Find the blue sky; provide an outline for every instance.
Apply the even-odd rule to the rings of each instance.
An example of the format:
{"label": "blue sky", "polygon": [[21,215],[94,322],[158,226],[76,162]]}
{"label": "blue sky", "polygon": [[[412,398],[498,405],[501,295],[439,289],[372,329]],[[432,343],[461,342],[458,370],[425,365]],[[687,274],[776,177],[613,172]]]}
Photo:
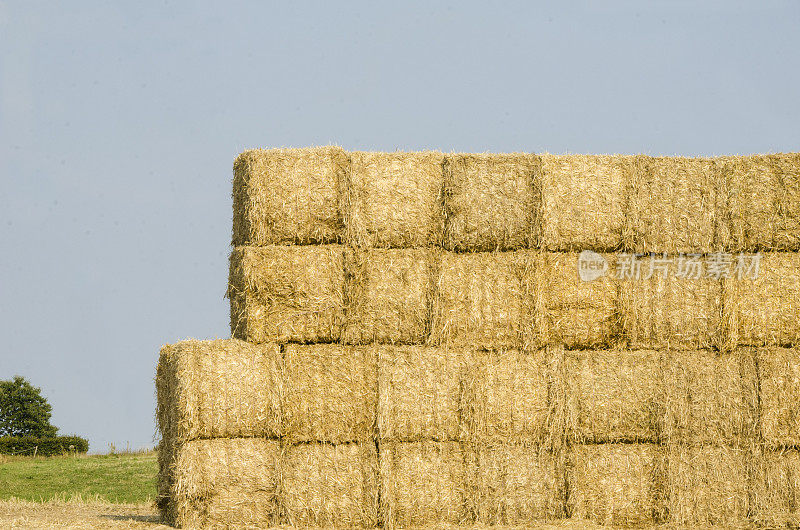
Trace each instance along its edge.
{"label": "blue sky", "polygon": [[225,291],[231,226],[231,165],[238,152],[249,147],[329,144],[367,150],[522,151],[704,155],[796,151],[800,145],[800,3],[788,1],[482,3],[276,2],[0,2],[0,380],[21,374],[42,388],[54,407],[53,422],[65,433],[88,435],[94,451],[154,444],[154,372],[160,345],[184,338],[228,337],[229,331]]}

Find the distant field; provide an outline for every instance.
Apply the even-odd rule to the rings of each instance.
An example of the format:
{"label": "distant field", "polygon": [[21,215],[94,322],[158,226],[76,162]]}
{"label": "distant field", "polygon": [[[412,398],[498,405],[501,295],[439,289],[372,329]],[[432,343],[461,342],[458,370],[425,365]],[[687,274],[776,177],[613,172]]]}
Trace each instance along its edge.
{"label": "distant field", "polygon": [[100,499],[113,503],[125,503],[138,504],[151,502],[155,496],[155,479],[157,471],[157,458],[155,452],[142,452],[105,455],[45,457],[0,457],[0,500],[5,500],[13,497],[29,501],[45,501],[76,496]]}

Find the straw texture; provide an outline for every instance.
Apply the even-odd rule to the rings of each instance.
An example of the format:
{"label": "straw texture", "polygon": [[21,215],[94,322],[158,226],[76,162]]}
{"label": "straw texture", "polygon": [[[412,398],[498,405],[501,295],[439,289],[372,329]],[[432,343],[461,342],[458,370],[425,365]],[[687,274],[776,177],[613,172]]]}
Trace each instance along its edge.
{"label": "straw texture", "polygon": [[433,302],[432,324],[430,340],[434,345],[448,343],[455,346],[468,346],[472,348],[517,348],[522,344],[523,326],[532,319],[532,296],[528,278],[532,267],[531,253],[527,251],[463,254],[443,252],[441,258]]}
{"label": "straw texture", "polygon": [[222,340],[206,341],[189,340],[162,347],[157,370],[156,383],[158,408],[157,413],[158,424],[164,439],[173,444],[198,438],[259,436],[276,437],[281,435],[282,363],[280,348],[273,344],[253,345],[237,340]]}
{"label": "straw texture", "polygon": [[346,279],[345,286],[346,322],[342,338],[344,342],[357,344],[373,342],[390,343],[424,343],[428,335],[430,326],[430,311],[432,302],[437,251],[427,248],[412,249],[390,249],[348,250],[345,255],[345,267]]}
{"label": "straw texture", "polygon": [[731,345],[743,344],[748,345],[791,346],[800,345],[800,253],[769,253],[763,255],[757,279],[740,278],[734,274],[724,282],[724,320],[727,327],[727,342]]}
{"label": "straw texture", "polygon": [[665,461],[662,447],[651,444],[602,444],[598,445],[577,445],[572,448],[568,479],[569,487],[568,509],[572,517],[591,520],[601,524],[622,527],[642,527],[664,522],[666,518]]}
{"label": "straw texture", "polygon": [[326,344],[303,345],[287,344],[284,351],[285,373],[283,384],[285,397],[283,401],[284,427],[284,440],[288,442],[309,442],[318,441],[334,443],[374,440],[376,419],[375,414],[377,403],[377,357],[373,349]]}
{"label": "straw texture", "polygon": [[567,426],[569,438],[578,443],[638,442],[659,442],[662,436],[664,416],[664,393],[663,370],[666,360],[664,352],[647,350],[635,351],[620,350],[602,351],[567,352],[566,361],[567,387],[569,389],[566,406]]}
{"label": "straw texture", "polygon": [[770,446],[789,446],[800,447],[800,353],[797,349],[765,348],[758,351],[759,382],[760,386],[761,427],[764,441]]}
{"label": "straw texture", "polygon": [[444,225],[442,198],[443,184],[442,164],[445,156],[439,152],[397,153],[353,152],[351,156],[351,170],[347,194],[346,225],[347,243],[355,247],[414,247],[440,244]]}
{"label": "straw texture", "polygon": [[586,155],[558,155],[542,154],[541,158],[542,164],[542,232],[541,247],[553,251],[570,251],[593,250],[599,252],[608,252],[621,248],[627,210],[627,193],[638,158],[630,156]]}
{"label": "straw texture", "polygon": [[444,163],[444,205],[445,217],[444,246],[449,251],[488,251],[530,248],[535,244],[537,227],[539,223],[540,193],[537,193],[541,176],[541,161],[533,154],[516,153],[512,154],[456,154],[447,156]]}
{"label": "straw texture", "polygon": [[344,321],[344,252],[342,247],[337,245],[317,246],[236,247],[231,255],[228,295],[231,305],[231,331],[233,337],[255,343],[270,342],[331,342],[339,339]]}
{"label": "straw texture", "polygon": [[309,149],[290,149],[248,150],[239,155],[234,164],[233,193],[233,242],[234,246],[251,245],[258,246],[287,243],[300,244],[314,244],[340,242],[344,230],[343,217],[340,205],[349,163],[347,154],[338,147],[329,146]]}

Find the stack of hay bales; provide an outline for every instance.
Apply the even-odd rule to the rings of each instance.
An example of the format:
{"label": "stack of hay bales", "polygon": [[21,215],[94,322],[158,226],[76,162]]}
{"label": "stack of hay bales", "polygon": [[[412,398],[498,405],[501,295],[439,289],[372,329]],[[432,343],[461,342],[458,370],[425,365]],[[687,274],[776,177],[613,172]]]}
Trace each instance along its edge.
{"label": "stack of hay bales", "polygon": [[[182,342],[162,348],[157,377],[158,421],[162,433],[158,501],[166,520],[184,527],[398,527],[458,525],[531,526],[554,520],[614,526],[800,525],[800,178],[798,154],[707,159],[519,154],[364,153],[325,148],[246,151],[234,163],[234,227],[229,282],[232,340]],[[611,273],[588,283],[577,279],[578,253],[591,249],[613,264],[616,252],[660,254],[640,259],[645,271],[664,253],[764,252],[758,279],[727,277],[691,280],[657,274],[638,280],[621,279]]]}

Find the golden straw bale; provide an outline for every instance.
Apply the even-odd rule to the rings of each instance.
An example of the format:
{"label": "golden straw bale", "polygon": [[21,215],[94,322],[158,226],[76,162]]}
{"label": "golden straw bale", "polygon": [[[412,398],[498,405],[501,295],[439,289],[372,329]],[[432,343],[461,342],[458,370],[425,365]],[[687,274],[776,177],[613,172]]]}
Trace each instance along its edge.
{"label": "golden straw bale", "polygon": [[800,349],[767,348],[759,351],[758,367],[759,371],[761,416],[761,425],[764,441],[771,446],[793,446],[800,447]]}
{"label": "golden straw bale", "polygon": [[666,518],[666,464],[663,447],[653,444],[613,444],[578,445],[572,446],[571,465],[568,469],[568,479],[569,495],[567,503],[571,517],[592,520],[602,524],[620,527],[632,527],[653,526]]}
{"label": "golden straw bale", "polygon": [[725,242],[728,249],[750,251],[755,250],[800,251],[800,153],[722,157],[719,161],[726,179],[729,236]]}
{"label": "golden straw bale", "polygon": [[495,443],[507,441],[537,443],[544,443],[547,437],[553,433],[553,415],[551,397],[552,379],[558,376],[558,372],[552,360],[548,358],[547,350],[524,352],[516,350],[473,351],[464,367],[461,414],[464,433],[472,442]]}
{"label": "golden straw bale", "polygon": [[463,524],[467,522],[465,456],[462,446],[457,442],[424,441],[420,442],[381,442],[379,449],[379,459],[381,494],[381,513],[384,526],[390,528],[414,526],[449,524]]}
{"label": "golden straw bale", "polygon": [[233,337],[256,343],[272,341],[279,342],[331,342],[339,339],[344,319],[344,251],[340,245],[312,246],[236,247],[231,255],[228,295],[231,303],[231,328]]}
{"label": "golden straw bale", "polygon": [[633,156],[603,155],[555,155],[545,154],[540,156],[542,161],[542,248],[554,251],[570,251],[593,250],[599,252],[609,252],[621,247],[626,212],[627,190],[638,158]]}
{"label": "golden straw bale", "polygon": [[284,352],[285,372],[283,409],[284,415],[284,440],[290,442],[306,442],[317,441],[337,443],[375,439],[375,412],[377,405],[377,356],[374,350],[362,347],[343,346],[336,344],[316,344],[308,345],[286,344]]}
{"label": "golden straw bale", "polygon": [[433,303],[432,325],[430,341],[434,344],[448,343],[473,348],[515,348],[520,346],[523,326],[532,319],[532,298],[529,294],[530,271],[532,266],[531,252],[527,251],[488,253],[456,254],[444,251],[441,258]]}
{"label": "golden straw bale", "polygon": [[758,474],[758,483],[754,486],[752,494],[754,506],[753,518],[760,528],[800,528],[800,453],[795,449],[772,450],[765,451],[761,469]]}
{"label": "golden straw bale", "polygon": [[721,172],[712,158],[657,157],[637,157],[629,194],[628,215],[623,235],[623,247],[634,252],[664,252],[673,253],[708,252],[719,250],[718,236],[724,217],[723,181]]}
{"label": "golden straw bale", "polygon": [[727,340],[731,345],[740,344],[750,345],[785,346],[800,345],[800,253],[767,253],[761,257],[757,279],[739,278],[737,274],[725,280],[724,287],[724,312],[723,317],[728,328]]}
{"label": "golden straw bale", "polygon": [[343,341],[350,343],[420,343],[424,342],[429,331],[431,305],[437,252],[429,248],[391,249],[348,250],[345,255],[345,273],[346,323],[343,334]]}
{"label": "golden straw bale", "polygon": [[[676,277],[676,261],[669,262],[673,257],[655,256],[635,258],[641,273],[640,278],[626,279],[621,282],[620,310],[624,335],[631,348],[654,348],[693,349],[719,347],[723,339],[722,311],[723,303],[722,282],[712,277]],[[625,256],[627,265],[621,265],[623,257],[617,263],[617,270],[628,269],[630,262]]]}
{"label": "golden straw bale", "polygon": [[535,229],[538,225],[539,195],[535,192],[540,175],[540,159],[532,154],[516,153],[512,154],[455,154],[447,156],[444,163],[444,209],[445,213],[444,244],[446,249],[454,251],[489,251],[529,248],[535,245]]}
{"label": "golden straw bale", "polygon": [[333,527],[342,528],[373,527],[377,524],[378,508],[378,465],[375,442],[334,445],[316,443],[293,445],[285,448],[281,462],[282,480],[282,502],[286,512],[285,524],[291,527]]}
{"label": "golden straw bale", "polygon": [[458,440],[460,433],[459,413],[462,365],[465,351],[448,347],[437,348],[417,346],[376,346],[379,369],[378,382],[378,428],[381,439],[415,441],[424,439],[447,440]]}
{"label": "golden straw bale", "polygon": [[170,474],[170,501],[162,504],[162,515],[169,524],[184,528],[265,527],[276,525],[280,519],[280,441],[255,438],[221,438],[190,441],[172,448],[173,454],[166,459],[168,463],[160,472]]}
{"label": "golden straw bale", "polygon": [[532,444],[492,443],[480,442],[468,448],[467,461],[467,508],[478,523],[488,525],[524,525],[532,522],[563,517],[564,495],[563,467],[559,467],[557,458],[541,446]]}
{"label": "golden straw bale", "polygon": [[615,350],[591,351],[568,352],[566,359],[567,389],[567,426],[569,437],[579,443],[600,443],[629,441],[650,442],[660,442],[662,433],[664,413],[663,406],[664,391],[663,384],[663,353],[645,350],[637,351]]}
{"label": "golden straw bale", "polygon": [[248,150],[239,155],[234,164],[233,195],[233,246],[248,245],[261,246],[272,244],[316,244],[336,242],[341,240],[344,229],[340,200],[349,164],[348,156],[342,149],[332,146],[301,149],[290,149]]}
{"label": "golden straw bale", "polygon": [[390,153],[368,152],[352,152],[351,157],[351,170],[349,182],[346,212],[346,226],[347,242],[353,247],[412,247],[438,245],[441,241],[444,219],[442,202],[443,180],[442,167],[444,155],[437,152],[400,152]]}
{"label": "golden straw bale", "polygon": [[281,433],[281,419],[282,365],[280,348],[273,344],[253,345],[235,339],[203,341],[188,340],[164,346],[161,350],[156,379],[158,424],[163,437],[171,444],[198,438],[225,437],[278,437]]}
{"label": "golden straw bale", "polygon": [[747,444],[754,437],[757,420],[757,378],[754,353],[748,349],[740,349],[730,353],[721,353],[707,350],[670,352],[665,375],[666,407],[665,434],[668,441],[674,443],[700,444],[707,443]]}
{"label": "golden straw bale", "polygon": [[726,528],[742,527],[746,525],[749,507],[748,482],[745,459],[748,454],[746,450],[722,446],[687,446],[675,445],[668,450],[668,470],[667,477],[668,507],[670,522],[680,526],[693,528],[716,525]]}
{"label": "golden straw bale", "polygon": [[600,259],[605,260],[610,270],[605,275],[591,281],[582,281],[578,274],[579,258],[578,253],[540,253],[535,259],[533,281],[528,283],[533,294],[534,315],[532,327],[524,329],[526,347],[537,347],[549,344],[562,344],[569,348],[590,348],[616,345],[621,339],[619,314],[617,309],[620,283],[611,273],[610,268],[613,264],[613,255],[600,255]]}

